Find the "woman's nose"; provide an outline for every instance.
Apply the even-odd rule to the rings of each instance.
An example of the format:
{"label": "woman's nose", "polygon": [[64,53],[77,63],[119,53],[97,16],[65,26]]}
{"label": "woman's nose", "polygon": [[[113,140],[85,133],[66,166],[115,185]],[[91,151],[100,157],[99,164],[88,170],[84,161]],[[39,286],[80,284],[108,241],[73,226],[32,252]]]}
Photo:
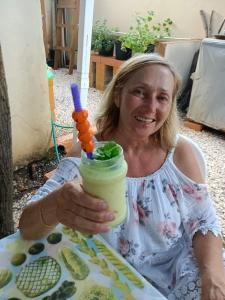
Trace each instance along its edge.
{"label": "woman's nose", "polygon": [[146,97],[145,102],[146,105],[150,111],[155,111],[157,107],[157,100],[155,96],[153,95]]}

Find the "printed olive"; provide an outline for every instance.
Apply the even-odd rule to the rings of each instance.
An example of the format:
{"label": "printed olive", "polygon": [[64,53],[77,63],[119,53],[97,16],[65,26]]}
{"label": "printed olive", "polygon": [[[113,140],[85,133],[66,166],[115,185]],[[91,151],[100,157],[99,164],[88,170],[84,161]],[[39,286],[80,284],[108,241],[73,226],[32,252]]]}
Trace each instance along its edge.
{"label": "printed olive", "polygon": [[30,247],[28,251],[30,253],[28,254],[34,255],[38,254],[43,251],[45,246],[44,245],[43,243],[36,243],[34,244]]}
{"label": "printed olive", "polygon": [[16,253],[11,259],[11,264],[15,266],[17,266],[21,265],[25,262],[26,258],[26,254],[24,253]]}
{"label": "printed olive", "polygon": [[48,243],[52,244],[56,244],[60,242],[62,239],[62,234],[57,232],[53,233],[51,233],[47,238]]}

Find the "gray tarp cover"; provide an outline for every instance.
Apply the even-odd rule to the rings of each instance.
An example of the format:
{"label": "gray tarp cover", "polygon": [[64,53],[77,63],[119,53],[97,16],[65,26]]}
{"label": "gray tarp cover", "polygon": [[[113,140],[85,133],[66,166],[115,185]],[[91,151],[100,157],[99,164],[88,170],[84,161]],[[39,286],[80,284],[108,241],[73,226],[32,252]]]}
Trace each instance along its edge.
{"label": "gray tarp cover", "polygon": [[200,49],[199,57],[195,73],[193,75],[193,84],[191,97],[187,117],[194,121],[208,126],[215,129],[225,130],[225,40],[213,39],[208,38],[203,40]]}

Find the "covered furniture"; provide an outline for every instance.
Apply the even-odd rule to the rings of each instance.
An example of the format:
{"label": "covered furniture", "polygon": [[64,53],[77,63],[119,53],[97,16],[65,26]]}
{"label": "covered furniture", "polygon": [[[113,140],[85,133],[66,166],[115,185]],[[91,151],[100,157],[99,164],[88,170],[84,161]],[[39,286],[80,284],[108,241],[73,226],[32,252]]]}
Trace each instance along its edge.
{"label": "covered furniture", "polygon": [[189,108],[188,110],[187,117],[192,120],[218,130],[225,130],[225,40],[207,38],[202,41],[200,49],[196,71],[193,76],[193,84]]}

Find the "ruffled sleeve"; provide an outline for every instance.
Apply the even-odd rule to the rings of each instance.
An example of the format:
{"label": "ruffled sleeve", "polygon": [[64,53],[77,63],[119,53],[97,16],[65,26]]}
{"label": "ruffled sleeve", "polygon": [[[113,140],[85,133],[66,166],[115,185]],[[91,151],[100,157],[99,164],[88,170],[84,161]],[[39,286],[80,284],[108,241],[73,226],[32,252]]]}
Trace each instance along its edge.
{"label": "ruffled sleeve", "polygon": [[208,189],[206,184],[198,184],[190,181],[185,183],[181,184],[181,193],[182,195],[180,199],[179,205],[182,221],[186,232],[191,240],[196,232],[201,231],[205,235],[210,231],[216,236],[221,235],[221,229],[216,211],[213,205],[213,203],[209,194]]}
{"label": "ruffled sleeve", "polygon": [[28,204],[33,201],[36,201],[44,197],[51,192],[55,190],[64,184],[65,182],[70,181],[80,176],[79,173],[79,169],[80,159],[78,158],[72,157],[68,157],[63,159],[59,162],[59,164],[52,177],[48,180],[46,182],[43,186],[39,188],[37,192],[35,194],[27,203]]}

